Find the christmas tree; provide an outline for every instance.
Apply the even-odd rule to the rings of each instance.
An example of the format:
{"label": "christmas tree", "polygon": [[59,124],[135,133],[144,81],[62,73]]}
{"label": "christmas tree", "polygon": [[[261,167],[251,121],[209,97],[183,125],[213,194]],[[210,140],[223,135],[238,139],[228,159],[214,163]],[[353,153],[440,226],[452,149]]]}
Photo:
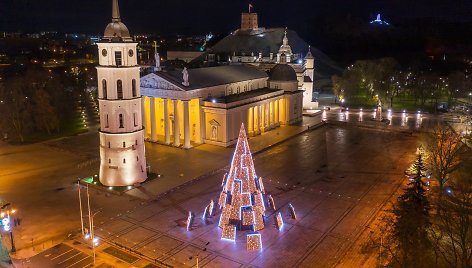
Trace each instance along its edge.
{"label": "christmas tree", "polygon": [[242,124],[229,172],[225,175],[222,185],[223,188],[219,200],[219,205],[222,210],[218,227],[223,228],[222,238],[235,241],[236,230],[250,230],[255,232],[264,228],[264,215],[265,211],[264,198],[265,193],[262,178],[257,177],[244,126]]}

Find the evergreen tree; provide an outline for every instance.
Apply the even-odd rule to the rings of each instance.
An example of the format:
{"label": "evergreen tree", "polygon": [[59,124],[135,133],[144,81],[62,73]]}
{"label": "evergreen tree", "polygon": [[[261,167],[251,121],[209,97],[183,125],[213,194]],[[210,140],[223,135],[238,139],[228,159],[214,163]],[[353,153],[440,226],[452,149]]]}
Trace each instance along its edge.
{"label": "evergreen tree", "polygon": [[4,246],[3,240],[1,236],[0,238],[0,267],[5,267],[1,265],[4,264],[9,264],[11,263],[11,259],[10,258],[8,249]]}
{"label": "evergreen tree", "polygon": [[422,180],[425,176],[425,170],[421,154],[419,154],[415,162],[416,175],[412,177],[410,182],[402,195],[398,199],[398,203],[394,210],[394,214],[396,219],[394,226],[394,235],[397,240],[397,247],[398,259],[403,267],[419,267],[428,266],[429,255],[431,246],[427,231],[430,225],[429,212],[430,208],[425,189],[426,185]]}

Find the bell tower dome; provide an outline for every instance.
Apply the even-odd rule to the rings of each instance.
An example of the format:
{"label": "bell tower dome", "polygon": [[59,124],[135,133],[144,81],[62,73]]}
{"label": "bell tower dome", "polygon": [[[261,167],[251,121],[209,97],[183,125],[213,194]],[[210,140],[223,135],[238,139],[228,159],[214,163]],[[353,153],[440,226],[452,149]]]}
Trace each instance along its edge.
{"label": "bell tower dome", "polygon": [[99,64],[97,68],[99,109],[100,113],[100,182],[107,186],[127,186],[146,181],[147,176],[144,141],[144,129],[142,119],[142,100],[140,92],[140,71],[137,61],[136,44],[130,36],[128,28],[121,21],[118,0],[112,0],[112,21],[105,29],[104,36],[98,44]]}

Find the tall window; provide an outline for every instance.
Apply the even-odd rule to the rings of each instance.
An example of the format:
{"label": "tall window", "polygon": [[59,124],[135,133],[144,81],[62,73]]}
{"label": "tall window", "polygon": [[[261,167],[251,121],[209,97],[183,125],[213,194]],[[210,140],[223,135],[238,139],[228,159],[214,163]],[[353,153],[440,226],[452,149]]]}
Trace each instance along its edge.
{"label": "tall window", "polygon": [[124,128],[124,121],[123,114],[119,114],[119,126],[120,128]]}
{"label": "tall window", "polygon": [[109,117],[107,113],[106,115],[106,123],[105,128],[109,128]]}
{"label": "tall window", "polygon": [[122,98],[123,100],[123,89],[122,80],[117,80],[117,98],[121,100]]}
{"label": "tall window", "polygon": [[133,97],[137,97],[137,92],[136,83],[136,79],[133,79],[132,82],[132,95]]}
{"label": "tall window", "polygon": [[107,82],[104,78],[102,81],[102,91],[103,99],[107,99]]}
{"label": "tall window", "polygon": [[134,127],[138,127],[137,126],[136,113],[133,114],[134,120]]}
{"label": "tall window", "polygon": [[115,51],[115,61],[117,66],[121,66],[122,64],[122,52],[120,51]]}

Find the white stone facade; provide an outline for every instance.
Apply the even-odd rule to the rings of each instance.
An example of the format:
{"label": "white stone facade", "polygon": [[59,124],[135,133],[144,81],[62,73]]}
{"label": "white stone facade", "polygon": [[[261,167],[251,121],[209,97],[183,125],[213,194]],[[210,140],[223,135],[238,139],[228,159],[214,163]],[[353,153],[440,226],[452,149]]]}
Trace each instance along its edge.
{"label": "white stone facade", "polygon": [[[100,173],[99,177],[102,184],[106,186],[127,186],[146,181],[147,173],[144,140],[144,130],[142,118],[142,105],[140,87],[140,69],[137,63],[136,44],[127,36],[113,36],[113,38],[105,38],[97,44],[99,53],[99,64],[97,68],[99,108],[100,114]],[[114,14],[113,21],[117,23],[121,23],[119,16],[118,3],[114,0],[113,5]]]}

